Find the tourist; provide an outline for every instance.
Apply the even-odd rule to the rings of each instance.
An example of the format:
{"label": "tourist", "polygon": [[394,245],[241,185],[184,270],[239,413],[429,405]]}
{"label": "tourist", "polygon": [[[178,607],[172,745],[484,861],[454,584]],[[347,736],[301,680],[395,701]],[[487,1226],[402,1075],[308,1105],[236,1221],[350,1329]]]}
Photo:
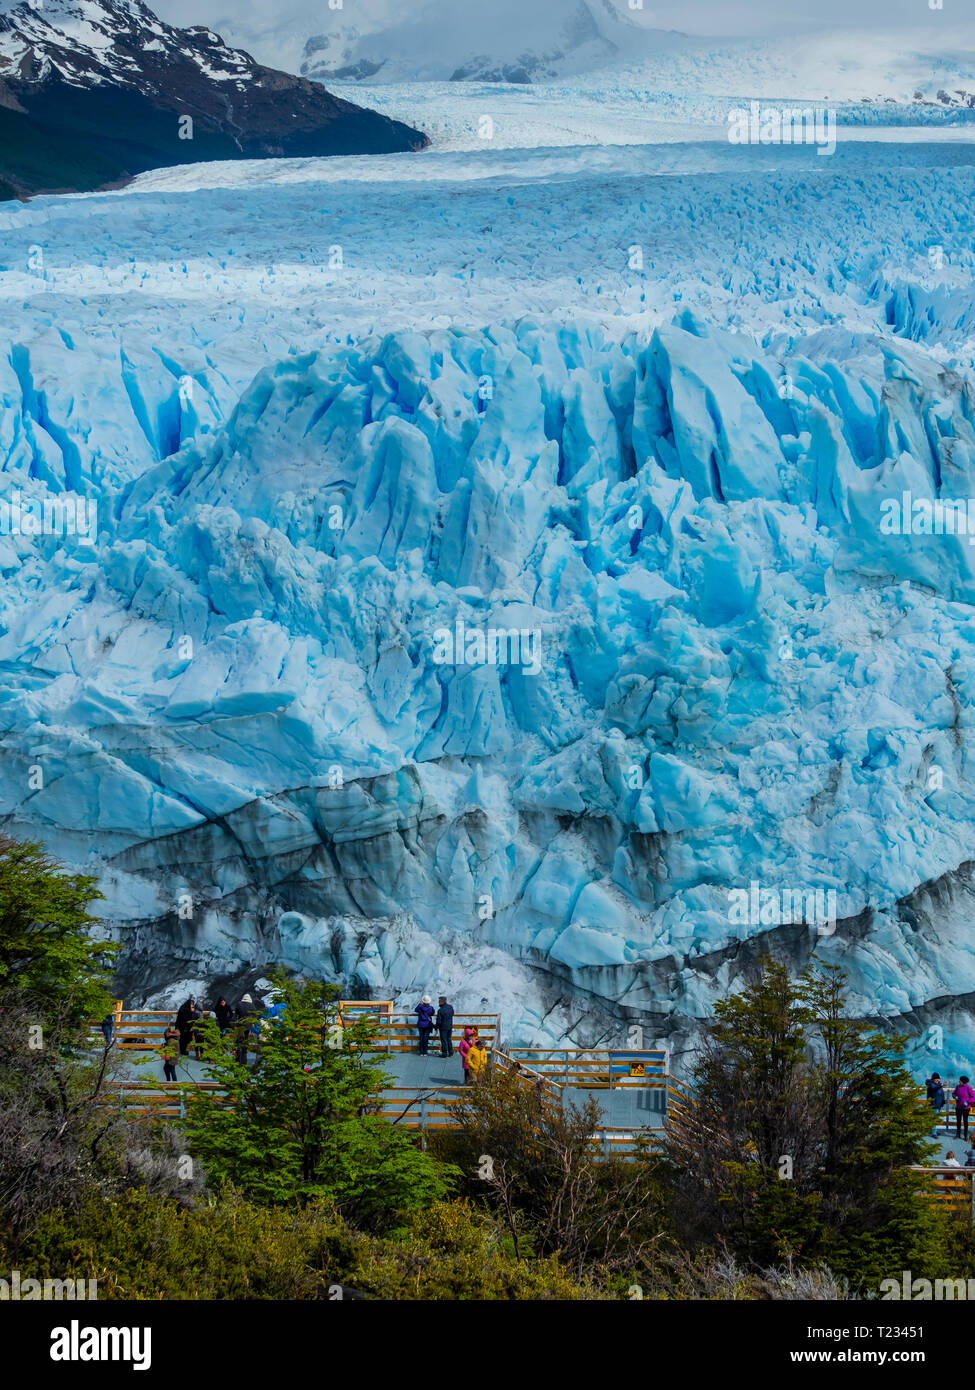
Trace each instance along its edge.
{"label": "tourist", "polygon": [[166,1027],[161,1053],[164,1064],[164,1072],[165,1080],[175,1082],[177,1078],[176,1064],[178,1053],[180,1034],[172,1020]]}
{"label": "tourist", "polygon": [[469,1054],[472,1045],[477,1036],[477,1029],[469,1026],[464,1029],[463,1036],[458,1048],[463,1070],[464,1086],[472,1084],[469,1062]]}
{"label": "tourist", "polygon": [[926,1094],[934,1112],[934,1127],[931,1135],[936,1138],[940,1112],[944,1109],[946,1101],[944,1086],[938,1073],[932,1073],[931,1078],[926,1081]]}
{"label": "tourist", "polygon": [[179,1031],[180,1039],[180,1054],[185,1056],[188,1052],[193,1033],[193,1023],[199,1017],[199,1013],[194,996],[190,996],[179,1009],[176,1016],[176,1025]]}
{"label": "tourist", "polygon": [[203,1019],[202,1011],[197,1008],[196,1013],[197,1026],[192,1030],[192,1041],[194,1048],[196,1059],[201,1062],[203,1058],[203,1046],[205,1036],[201,1027]]}
{"label": "tourist", "polygon": [[247,993],[242,996],[236,1010],[236,1020],[237,1018],[235,1057],[239,1063],[246,1064],[248,1055],[248,1037],[252,1029],[251,1021],[255,1013],[255,1006],[251,995]]}
{"label": "tourist", "polygon": [[948,1151],[945,1157],[944,1164],[941,1166],[960,1168],[961,1166],[953,1151]]}
{"label": "tourist", "polygon": [[220,1035],[224,1037],[234,1018],[234,1011],[228,1003],[224,996],[220,996],[216,1003],[214,1011],[216,1021],[220,1031]]}
{"label": "tourist", "polygon": [[966,1151],[965,1160],[965,1167],[970,1168],[975,1167],[975,1144]]}
{"label": "tourist", "polygon": [[478,1086],[484,1077],[486,1070],[488,1055],[484,1040],[478,1037],[474,1039],[468,1054],[468,1063],[473,1084]]}
{"label": "tourist", "polygon": [[961,1075],[958,1086],[953,1089],[952,1096],[956,1103],[955,1113],[956,1119],[956,1129],[955,1136],[956,1140],[963,1138],[968,1139],[969,1114],[973,1103],[975,1103],[975,1092],[970,1085],[968,1075]]}
{"label": "tourist", "polygon": [[419,1037],[419,1056],[428,1056],[429,1037],[432,1030],[434,1014],[433,1006],[429,996],[423,996],[422,1000],[416,1007],[418,1033]]}
{"label": "tourist", "polygon": [[103,1019],[100,1025],[105,1041],[106,1048],[110,1047],[112,1042],[114,1025],[114,1012],[109,1012]]}
{"label": "tourist", "polygon": [[452,1034],[454,1009],[448,1002],[445,996],[440,996],[435,1022],[440,1037],[441,1057],[453,1057]]}

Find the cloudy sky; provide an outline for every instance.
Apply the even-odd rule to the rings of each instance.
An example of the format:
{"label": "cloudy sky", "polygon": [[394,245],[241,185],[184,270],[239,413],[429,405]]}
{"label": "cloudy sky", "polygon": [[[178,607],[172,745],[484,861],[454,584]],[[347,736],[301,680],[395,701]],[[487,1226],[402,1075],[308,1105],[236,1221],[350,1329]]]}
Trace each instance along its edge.
{"label": "cloudy sky", "polygon": [[[648,26],[697,34],[773,35],[791,31],[846,26],[891,28],[904,26],[930,28],[972,19],[972,0],[943,0],[943,9],[932,11],[927,0],[678,0],[670,5],[653,0],[644,0],[642,11],[630,11],[627,0],[613,0],[617,7]],[[340,11],[329,9],[328,0],[158,0],[149,2],[165,20],[179,24],[209,23],[218,28],[220,19],[232,14],[242,27],[268,28],[279,17],[281,24],[300,22],[312,31],[328,29],[335,24],[353,24],[368,32],[389,23],[402,23],[426,7],[427,0],[344,0]],[[472,38],[490,31],[491,0],[450,0],[453,13],[470,10]],[[579,0],[525,0],[535,21],[542,10],[549,10],[556,21],[575,10]],[[589,0],[596,8],[602,0]]]}

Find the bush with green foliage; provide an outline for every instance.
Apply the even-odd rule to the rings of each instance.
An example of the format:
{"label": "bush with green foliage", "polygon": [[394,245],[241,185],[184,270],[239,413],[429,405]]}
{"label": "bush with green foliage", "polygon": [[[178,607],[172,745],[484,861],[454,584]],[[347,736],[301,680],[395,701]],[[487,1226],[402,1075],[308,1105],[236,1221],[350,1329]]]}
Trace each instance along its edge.
{"label": "bush with green foliage", "polygon": [[255,1205],[230,1188],[189,1208],[135,1189],[112,1201],[92,1196],[79,1214],[61,1212],[44,1215],[29,1240],[14,1241],[0,1229],[0,1267],[19,1269],[22,1277],[97,1279],[99,1300],[313,1299],[335,1297],[338,1285],[372,1298],[404,1300],[569,1300],[599,1296],[594,1288],[573,1281],[556,1259],[516,1260],[496,1226],[461,1202],[438,1203],[412,1216],[390,1237],[370,1235],[351,1227],[330,1204],[319,1201],[278,1206]]}
{"label": "bush with green foliage", "polygon": [[892,1272],[906,1268],[936,1276],[945,1272],[945,1214],[917,1196],[917,1180],[908,1167],[930,1161],[929,1115],[901,1058],[905,1039],[881,1034],[868,1024],[844,1016],[844,976],[836,967],[812,967],[794,982],[782,963],[766,957],[758,982],[717,1005],[685,1108],[671,1114],[665,1145],[676,1225],[686,1246],[719,1245],[759,1267],[794,1259],[807,1266],[823,1264],[858,1287],[874,1288]]}
{"label": "bush with green foliage", "polygon": [[[910,1166],[928,1161],[930,1115],[902,1061],[903,1041],[846,1016],[842,971],[816,967],[794,982],[782,964],[766,958],[758,982],[717,1006],[685,1104],[670,1113],[664,1159],[645,1153],[635,1164],[599,1160],[590,1141],[602,1123],[595,1104],[555,1105],[522,1079],[501,1073],[464,1095],[455,1108],[459,1130],[431,1134],[429,1153],[416,1135],[378,1118],[375,1097],[388,1082],[363,1020],[345,1028],[332,989],[277,978],[282,1014],[261,1024],[252,1062],[238,1060],[239,1034],[204,1025],[209,1074],[224,1093],[221,1104],[203,1087],[192,1091],[183,1127],[128,1120],[105,1102],[114,1056],[88,1040],[89,1025],[107,1012],[113,945],[91,938],[94,880],[66,873],[39,849],[0,840],[0,1264],[37,1278],[96,1278],[102,1298],[324,1298],[345,1284],[375,1299],[625,1299],[637,1283],[644,1298],[830,1298],[870,1291],[905,1268],[921,1278],[975,1278],[975,1236],[968,1222],[920,1197]],[[184,1142],[198,1161],[187,1175]]]}
{"label": "bush with green foliage", "polygon": [[65,871],[36,844],[16,842],[0,836],[0,993],[14,990],[51,1005],[60,1020],[81,1027],[106,1015],[113,1002],[110,990],[111,968],[119,947],[109,941],[92,939],[91,932],[98,920],[88,912],[92,903],[101,898],[94,878]]}
{"label": "bush with green foliage", "polygon": [[376,1093],[390,1083],[374,1052],[369,1051],[370,1024],[363,1019],[346,1028],[339,1019],[335,992],[317,983],[296,984],[280,974],[275,980],[282,1012],[261,1025],[258,1038],[252,1041],[254,1062],[238,1061],[234,1031],[222,1038],[214,1022],[203,1025],[204,1053],[210,1079],[222,1088],[226,1100],[217,1105],[206,1091],[190,1092],[184,1129],[191,1152],[202,1161],[212,1184],[231,1183],[254,1201],[272,1203],[318,1198],[333,1201],[350,1219],[367,1228],[377,1228],[397,1213],[430,1205],[448,1194],[457,1173],[422,1150],[417,1136],[373,1114]]}

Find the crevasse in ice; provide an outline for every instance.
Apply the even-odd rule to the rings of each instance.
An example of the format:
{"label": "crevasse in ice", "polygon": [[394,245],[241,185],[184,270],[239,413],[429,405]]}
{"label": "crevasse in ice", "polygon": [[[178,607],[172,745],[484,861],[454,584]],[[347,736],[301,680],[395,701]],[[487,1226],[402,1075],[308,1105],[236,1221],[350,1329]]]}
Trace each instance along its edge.
{"label": "crevasse in ice", "polygon": [[[0,536],[0,565],[32,564],[37,581],[7,588],[0,641],[1,791],[9,825],[102,874],[106,916],[128,947],[127,977],[148,993],[172,979],[276,960],[383,996],[434,985],[464,1006],[500,1008],[508,1037],[594,1042],[621,1037],[633,1020],[677,1050],[764,945],[800,966],[813,951],[849,970],[856,1008],[922,1034],[932,1020],[946,1029],[945,1054],[964,1056],[967,1023],[937,1000],[975,991],[969,866],[971,711],[975,670],[975,535],[892,531],[893,502],[911,517],[974,491],[975,397],[964,379],[907,344],[828,331],[779,360],[744,333],[721,332],[687,313],[645,339],[539,318],[479,331],[402,332],[281,360],[258,374],[229,417],[109,496],[92,543]],[[732,910],[754,886],[835,894],[835,925]],[[171,401],[152,424],[177,444],[190,433]],[[44,488],[43,459],[20,474],[25,497]]]}

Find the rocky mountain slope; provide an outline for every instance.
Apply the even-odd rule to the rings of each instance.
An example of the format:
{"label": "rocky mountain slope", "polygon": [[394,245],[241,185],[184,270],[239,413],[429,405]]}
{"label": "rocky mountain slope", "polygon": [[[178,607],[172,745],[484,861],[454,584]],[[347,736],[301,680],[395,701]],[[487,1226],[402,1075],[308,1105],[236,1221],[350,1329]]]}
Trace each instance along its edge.
{"label": "rocky mountain slope", "polygon": [[177,29],[161,22],[140,0],[51,0],[43,6],[0,0],[0,198],[46,191],[85,190],[121,180],[147,169],[204,160],[294,155],[330,155],[415,150],[427,143],[421,132],[336,97],[308,80],[261,66],[246,53],[230,48],[208,28]]}

